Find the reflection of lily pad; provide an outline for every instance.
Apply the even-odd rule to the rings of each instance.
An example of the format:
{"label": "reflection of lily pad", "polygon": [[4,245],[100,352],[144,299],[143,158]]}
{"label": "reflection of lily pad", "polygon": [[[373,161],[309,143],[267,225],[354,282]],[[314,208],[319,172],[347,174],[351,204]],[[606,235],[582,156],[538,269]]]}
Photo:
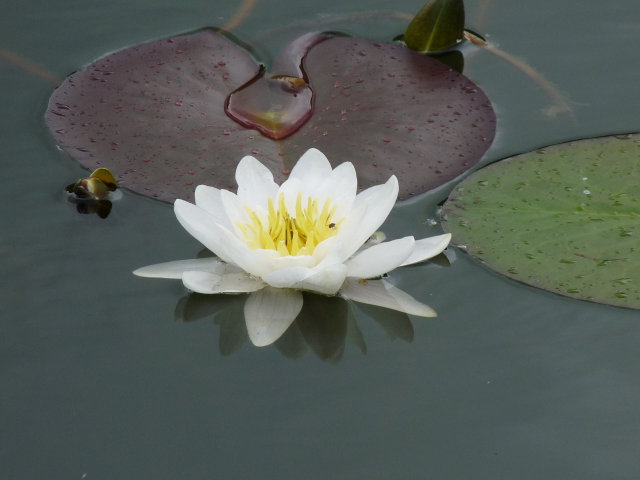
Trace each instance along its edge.
{"label": "reflection of lily pad", "polygon": [[487,167],[470,176],[453,191],[444,208],[445,229],[452,232],[455,243],[465,245],[469,253],[483,261],[498,272],[520,281],[571,297],[631,308],[640,308],[640,135],[583,140],[557,145],[514,157]]}
{"label": "reflection of lily pad", "polygon": [[[331,38],[320,43],[308,42],[306,49],[289,48],[284,51],[295,54],[314,95],[312,116],[292,135],[276,141],[237,123],[225,113],[224,105],[229,95],[261,74],[260,66],[245,49],[219,33],[207,30],[192,34],[151,42],[108,55],[69,77],[53,94],[45,117],[57,143],[86,168],[107,166],[118,174],[121,185],[141,194],[169,201],[179,198],[191,199],[195,184],[232,188],[236,164],[244,155],[253,154],[270,167],[279,183],[304,151],[315,146],[339,163],[348,160],[355,163],[361,187],[382,183],[394,172],[399,178],[402,198],[431,189],[453,178],[479,160],[494,138],[495,114],[485,94],[469,80],[436,61],[403,47],[344,37]],[[285,71],[281,87],[295,95],[300,82],[299,73]],[[255,82],[255,88],[276,94],[278,82]],[[280,56],[273,68],[297,63]],[[291,123],[306,119],[303,111],[296,112]],[[251,103],[261,116],[271,112]],[[298,101],[281,102],[277,104],[299,106]],[[255,102],[256,96],[249,95],[247,101]],[[238,112],[243,106],[233,104]]]}

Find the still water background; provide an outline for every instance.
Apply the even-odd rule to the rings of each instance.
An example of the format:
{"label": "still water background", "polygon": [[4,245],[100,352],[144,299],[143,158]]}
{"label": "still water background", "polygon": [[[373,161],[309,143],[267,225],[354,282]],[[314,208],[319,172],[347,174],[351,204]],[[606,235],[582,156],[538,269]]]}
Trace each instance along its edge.
{"label": "still water background", "polygon": [[[43,123],[43,112],[54,85],[49,76],[62,78],[106,53],[141,42],[228,21],[240,5],[240,1],[94,0],[25,1],[6,6],[0,20],[0,138],[2,171],[0,257],[0,477],[10,479],[280,479],[419,479],[634,479],[640,477],[640,313],[577,301],[523,286],[492,273],[457,250],[452,266],[420,265],[393,274],[399,286],[438,310],[438,319],[412,319],[413,342],[393,337],[373,318],[359,310],[355,317],[368,351],[347,342],[340,362],[324,362],[311,351],[294,361],[274,347],[258,349],[246,343],[229,356],[219,353],[219,325],[207,317],[188,323],[174,320],[174,309],[186,292],[180,283],[138,279],[129,272],[142,265],[197,255],[201,247],[178,226],[170,206],[125,192],[107,220],[75,213],[62,188],[85,173],[54,146]],[[569,101],[574,113],[549,116],[550,96],[538,85],[507,62],[489,53],[467,47],[465,73],[485,90],[498,111],[499,133],[483,163],[568,139],[640,130],[638,111],[640,96],[640,9],[635,0],[595,1],[546,0],[522,2],[467,0],[467,25],[543,74]],[[406,22],[392,13],[416,13],[421,0],[323,1],[259,0],[235,34],[268,60],[295,34],[316,29],[338,30],[387,41],[402,31]],[[440,230],[428,222],[455,183],[396,208],[384,228],[391,236],[436,234]]]}

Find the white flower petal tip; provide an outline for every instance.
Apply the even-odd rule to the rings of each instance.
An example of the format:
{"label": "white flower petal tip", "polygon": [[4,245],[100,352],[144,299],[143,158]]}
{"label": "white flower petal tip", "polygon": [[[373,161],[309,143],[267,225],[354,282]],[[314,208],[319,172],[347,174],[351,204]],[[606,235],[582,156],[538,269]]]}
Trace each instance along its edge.
{"label": "white flower petal tip", "polygon": [[403,312],[412,315],[424,317],[436,317],[437,313],[429,306],[420,302],[407,293],[383,280],[365,280],[347,279],[340,291],[340,295],[344,298],[357,302],[391,309]]}
{"label": "white flower petal tip", "polygon": [[312,168],[319,170],[326,171],[331,170],[331,166],[327,157],[319,150],[315,148],[311,148],[304,152],[294,167],[291,173],[292,175],[297,170],[301,173]]}
{"label": "white flower petal tip", "polygon": [[224,218],[223,214],[224,212],[221,199],[221,190],[217,188],[205,185],[198,185],[195,190],[195,204],[210,214],[215,216],[218,220],[223,220]]}
{"label": "white flower petal tip", "polygon": [[403,238],[378,244],[370,247],[358,253],[347,262],[347,273],[348,277],[365,278],[363,279],[376,277],[386,273],[396,268],[410,256],[414,250],[415,240],[411,235]]}
{"label": "white flower petal tip", "polygon": [[296,318],[303,306],[303,297],[300,291],[285,289],[277,289],[268,287],[249,295],[244,306],[244,312],[248,335],[254,345],[260,347],[270,345],[283,335]]}
{"label": "white flower petal tip", "polygon": [[329,161],[323,153],[313,148],[306,151],[295,164],[290,173],[288,178],[281,187],[281,191],[289,191],[294,192],[303,190],[303,194],[315,194],[315,189],[327,178],[331,176],[332,172],[332,168]]}
{"label": "white flower petal tip", "polygon": [[421,262],[437,256],[445,250],[449,244],[452,237],[450,233],[437,236],[416,240],[414,249],[411,255],[399,266],[405,266]]}
{"label": "white flower petal tip", "polygon": [[269,197],[273,197],[276,193],[278,189],[278,185],[274,182],[272,172],[266,167],[252,156],[245,156],[239,163],[236,170],[236,180],[238,187],[237,194],[238,198],[242,204],[253,205],[262,203],[266,204]]}
{"label": "white flower petal tip", "polygon": [[359,193],[354,200],[350,217],[347,218],[343,227],[348,233],[345,237],[344,250],[348,258],[364,245],[381,226],[388,216],[396,202],[398,194],[398,182],[396,176],[391,176],[385,184],[373,186]]}
{"label": "white flower petal tip", "polygon": [[222,265],[225,265],[217,258],[213,257],[205,258],[174,261],[146,266],[137,269],[132,273],[137,276],[149,278],[181,279],[185,272],[195,270],[208,271],[212,271]]}

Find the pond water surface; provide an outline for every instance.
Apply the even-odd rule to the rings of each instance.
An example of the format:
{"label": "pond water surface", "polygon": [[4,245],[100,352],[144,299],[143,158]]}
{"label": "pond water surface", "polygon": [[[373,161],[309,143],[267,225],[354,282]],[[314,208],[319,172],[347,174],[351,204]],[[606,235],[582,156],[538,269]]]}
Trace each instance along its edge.
{"label": "pond water surface", "polygon": [[[180,228],[169,205],[126,192],[107,219],[77,214],[62,189],[85,172],[54,147],[42,118],[55,82],[106,53],[142,42],[229,21],[240,1],[93,0],[25,1],[8,7],[0,18],[0,55],[2,175],[0,252],[3,283],[0,299],[0,477],[8,479],[411,479],[634,479],[640,477],[640,313],[578,301],[517,284],[486,269],[452,247],[452,266],[418,265],[393,273],[396,284],[440,312],[437,319],[412,318],[410,326],[379,310],[356,309],[355,322],[365,343],[349,341],[323,358],[321,345],[302,352],[284,344],[260,349],[236,342],[231,321],[203,314],[187,323],[173,317],[187,293],[180,283],[135,278],[130,272],[139,266],[196,255],[202,247]],[[559,141],[640,130],[639,9],[636,0],[596,1],[545,0],[522,2],[467,0],[467,25],[544,76],[567,100],[573,113],[559,113],[547,91],[503,58],[465,46],[465,74],[484,89],[498,112],[498,135],[482,164]],[[327,28],[386,42],[403,31],[406,21],[394,13],[414,14],[422,4],[415,0],[323,1],[261,0],[234,33],[268,59],[296,33]],[[396,207],[383,229],[393,236],[438,234],[441,228],[428,222],[456,182]]]}

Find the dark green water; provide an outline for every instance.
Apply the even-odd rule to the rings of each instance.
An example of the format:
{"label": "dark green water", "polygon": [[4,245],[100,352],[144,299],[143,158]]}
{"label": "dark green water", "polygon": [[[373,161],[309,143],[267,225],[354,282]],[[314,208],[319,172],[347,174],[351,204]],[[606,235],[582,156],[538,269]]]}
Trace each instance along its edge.
{"label": "dark green water", "polygon": [[[640,313],[581,302],[522,286],[488,271],[458,251],[452,267],[418,266],[393,273],[398,285],[439,311],[439,319],[413,319],[413,342],[391,338],[379,322],[360,311],[355,318],[367,345],[367,355],[347,341],[340,363],[323,362],[311,350],[295,361],[274,347],[258,349],[246,343],[229,356],[219,353],[220,326],[208,318],[186,323],[174,320],[174,308],[186,293],[180,283],[138,279],[129,272],[141,265],[195,256],[201,247],[179,227],[169,206],[125,192],[107,220],[75,213],[62,188],[85,173],[53,145],[41,119],[54,84],[6,60],[9,51],[61,78],[113,49],[229,20],[241,2],[212,0],[28,1],[6,7],[0,19],[0,143],[2,150],[0,337],[0,479],[420,479],[635,479],[640,477]],[[639,130],[640,72],[640,11],[635,0],[506,2],[467,1],[468,25],[514,56],[529,63],[567,98],[574,114],[545,115],[553,101],[541,87],[504,60],[481,50],[467,56],[465,74],[481,85],[492,100],[499,115],[499,134],[482,163],[567,139]],[[347,14],[365,11],[414,13],[421,1],[323,1],[261,0],[235,34],[269,57],[295,33],[327,27],[386,41],[403,30],[404,21],[387,17],[357,19]],[[426,222],[455,183],[395,209],[384,229],[392,235],[437,233]]]}

